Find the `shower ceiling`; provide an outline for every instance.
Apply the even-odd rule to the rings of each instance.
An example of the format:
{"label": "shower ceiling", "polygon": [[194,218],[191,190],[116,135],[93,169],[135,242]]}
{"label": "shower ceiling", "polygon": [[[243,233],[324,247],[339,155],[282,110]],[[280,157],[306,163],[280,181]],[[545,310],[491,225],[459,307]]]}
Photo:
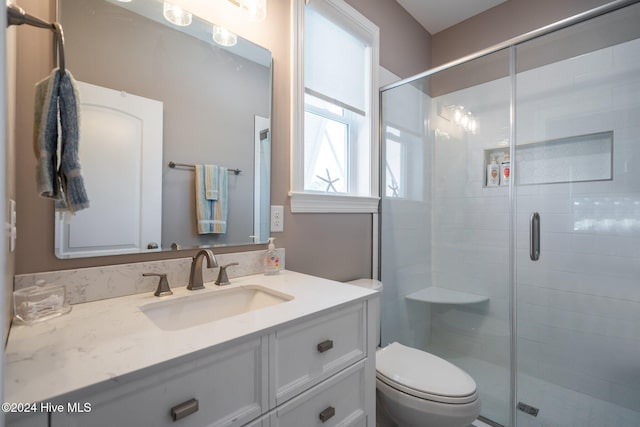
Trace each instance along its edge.
{"label": "shower ceiling", "polygon": [[447,28],[493,7],[505,2],[507,0],[475,0],[471,1],[467,0],[397,0],[398,3],[406,10],[432,35]]}

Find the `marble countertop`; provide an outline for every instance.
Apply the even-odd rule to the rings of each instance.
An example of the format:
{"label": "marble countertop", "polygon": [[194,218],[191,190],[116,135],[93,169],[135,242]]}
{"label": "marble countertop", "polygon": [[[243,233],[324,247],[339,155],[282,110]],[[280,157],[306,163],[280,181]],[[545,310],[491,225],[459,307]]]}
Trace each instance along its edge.
{"label": "marble countertop", "polygon": [[21,403],[50,401],[64,399],[65,395],[171,360],[253,336],[258,336],[307,316],[341,305],[369,298],[377,292],[291,271],[281,271],[279,275],[267,276],[261,274],[234,278],[231,285],[218,287],[209,282],[205,290],[189,291],[184,288],[173,288],[174,296],[162,297],[163,300],[182,297],[196,298],[204,293],[214,292],[244,285],[259,285],[293,296],[293,300],[254,311],[175,331],[161,330],[140,310],[140,306],[161,300],[150,293],[139,294],[75,305],[70,313],[32,326],[20,325],[11,327],[5,355],[5,402]]}

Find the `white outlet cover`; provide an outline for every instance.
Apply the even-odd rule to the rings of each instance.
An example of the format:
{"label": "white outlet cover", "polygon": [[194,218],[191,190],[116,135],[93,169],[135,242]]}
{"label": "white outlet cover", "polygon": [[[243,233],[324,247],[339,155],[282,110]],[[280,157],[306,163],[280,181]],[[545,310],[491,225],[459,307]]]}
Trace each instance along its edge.
{"label": "white outlet cover", "polygon": [[283,232],[284,228],[284,207],[280,205],[271,205],[271,217],[270,232]]}

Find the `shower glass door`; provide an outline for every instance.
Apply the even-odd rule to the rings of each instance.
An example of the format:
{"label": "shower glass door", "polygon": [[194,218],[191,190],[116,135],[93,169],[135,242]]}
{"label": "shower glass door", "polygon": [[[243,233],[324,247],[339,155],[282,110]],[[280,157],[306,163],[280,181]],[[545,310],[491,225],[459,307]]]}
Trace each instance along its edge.
{"label": "shower glass door", "polygon": [[514,49],[517,67],[515,101],[515,152],[512,156],[516,215],[515,242],[515,268],[517,363],[516,419],[518,426],[535,427],[549,426],[620,427],[640,426],[640,41],[640,3],[519,45]]}
{"label": "shower glass door", "polygon": [[382,298],[382,346],[395,342],[431,353],[451,362],[471,375],[476,382],[482,405],[482,415],[505,426],[509,425],[510,409],[510,378],[511,366],[509,305],[510,301],[509,270],[510,223],[509,184],[487,186],[486,169],[491,156],[501,162],[509,149],[511,80],[509,73],[509,50],[504,50],[385,91],[382,95],[382,152],[381,277],[384,287]]}

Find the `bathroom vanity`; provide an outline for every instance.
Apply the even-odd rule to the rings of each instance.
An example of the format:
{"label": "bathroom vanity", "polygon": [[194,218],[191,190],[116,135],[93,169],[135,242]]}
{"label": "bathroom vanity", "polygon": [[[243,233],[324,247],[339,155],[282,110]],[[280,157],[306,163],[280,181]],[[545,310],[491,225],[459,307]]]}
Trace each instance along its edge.
{"label": "bathroom vanity", "polygon": [[[146,293],[74,305],[72,312],[59,318],[31,326],[16,326],[11,329],[6,356],[5,402],[30,405],[31,413],[7,413],[7,425],[42,427],[150,425],[157,426],[273,426],[375,426],[375,389],[374,334],[369,306],[379,295],[373,291],[289,271],[274,276],[252,275],[234,279],[231,285],[220,288],[208,282],[206,290],[188,291],[184,288],[174,288],[174,295],[161,298]],[[220,319],[214,313],[232,309]]]}

